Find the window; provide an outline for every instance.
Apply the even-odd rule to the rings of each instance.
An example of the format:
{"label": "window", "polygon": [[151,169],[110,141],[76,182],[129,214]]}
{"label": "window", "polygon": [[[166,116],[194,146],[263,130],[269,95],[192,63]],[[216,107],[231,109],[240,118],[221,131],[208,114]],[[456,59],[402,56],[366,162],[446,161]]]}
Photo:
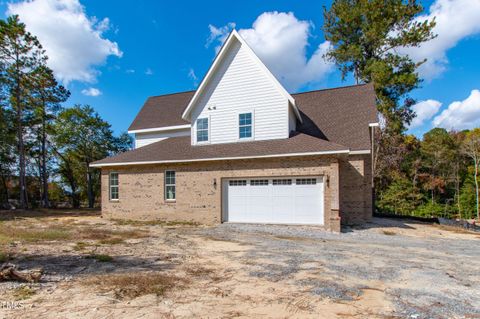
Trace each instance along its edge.
{"label": "window", "polygon": [[306,178],[302,179],[296,179],[296,184],[299,185],[315,185],[316,183],[316,179],[314,178]]}
{"label": "window", "polygon": [[209,138],[208,135],[208,118],[200,118],[202,119],[197,119],[197,142],[207,142]]}
{"label": "window", "polygon": [[172,201],[176,199],[176,180],[175,171],[165,171],[165,199],[168,200],[172,200]]}
{"label": "window", "polygon": [[274,179],[273,181],[273,185],[290,185],[292,184],[292,180],[290,179]]}
{"label": "window", "polygon": [[251,138],[252,136],[252,113],[242,113],[244,114],[239,114],[239,137],[240,139],[245,138]]}
{"label": "window", "polygon": [[251,186],[268,186],[268,180],[251,180],[250,182]]}
{"label": "window", "polygon": [[119,184],[118,173],[113,173],[112,171],[109,176],[109,190],[110,200],[118,200],[119,198]]}
{"label": "window", "polygon": [[229,186],[245,186],[247,185],[247,181],[245,180],[232,180],[230,181],[229,182]]}

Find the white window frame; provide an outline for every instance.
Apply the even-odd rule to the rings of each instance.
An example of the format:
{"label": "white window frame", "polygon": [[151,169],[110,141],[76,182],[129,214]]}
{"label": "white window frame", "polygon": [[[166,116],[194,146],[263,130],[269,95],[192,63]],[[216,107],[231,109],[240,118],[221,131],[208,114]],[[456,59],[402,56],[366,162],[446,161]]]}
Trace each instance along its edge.
{"label": "white window frame", "polygon": [[[175,202],[176,200],[176,171],[174,170],[165,170],[164,175],[164,197],[165,201],[170,202]],[[167,173],[169,172],[173,172],[174,174],[174,183],[167,183]],[[174,189],[174,198],[168,198],[167,195],[167,191],[168,187],[173,187]]]}
{"label": "white window frame", "polygon": [[[211,125],[210,116],[207,116],[203,117],[198,117],[195,121],[195,143],[198,144],[207,144],[210,142],[211,132]],[[207,128],[207,140],[205,141],[198,141],[198,121],[206,118],[208,127]]]}
{"label": "white window frame", "polygon": [[[119,173],[117,172],[109,172],[108,182],[109,188],[109,200],[112,201],[119,201]],[[117,185],[112,185],[111,180],[112,182],[112,175],[115,174],[117,175]],[[117,190],[117,198],[112,198],[112,188],[116,188]]]}
{"label": "white window frame", "polygon": [[[236,118],[237,134],[237,140],[240,141],[247,141],[254,140],[255,134],[255,114],[254,110],[245,110],[241,111],[238,111],[237,114]],[[240,135],[240,114],[247,114],[250,113],[251,115],[251,137],[245,137],[241,138]]]}

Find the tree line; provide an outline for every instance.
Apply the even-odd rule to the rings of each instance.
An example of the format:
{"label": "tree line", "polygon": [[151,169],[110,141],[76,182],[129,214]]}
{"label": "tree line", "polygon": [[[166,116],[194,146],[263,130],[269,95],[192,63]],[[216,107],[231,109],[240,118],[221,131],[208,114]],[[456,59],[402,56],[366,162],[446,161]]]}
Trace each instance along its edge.
{"label": "tree line", "polygon": [[480,148],[480,129],[458,132],[449,132],[440,128],[433,129],[425,134],[422,139],[406,134],[409,125],[415,115],[411,107],[416,103],[409,93],[421,87],[422,81],[418,73],[418,68],[427,61],[414,61],[407,55],[398,53],[405,47],[418,47],[437,36],[433,32],[436,23],[434,19],[421,21],[417,18],[424,10],[417,0],[334,0],[330,8],[324,7],[324,31],[326,39],[331,42],[333,49],[325,56],[337,65],[344,79],[352,75],[357,83],[374,83],[377,107],[381,126],[376,130],[373,159],[376,206],[377,211],[404,215],[425,216],[439,216],[480,219],[478,205],[478,172]]}
{"label": "tree line", "polygon": [[84,203],[89,207],[94,207],[100,191],[100,172],[89,167],[90,162],[130,149],[132,140],[127,133],[115,137],[109,124],[105,121],[88,105],[75,105],[71,107],[63,107],[70,97],[70,92],[57,82],[52,71],[47,65],[48,58],[38,39],[26,30],[26,25],[20,22],[18,16],[12,16],[0,22],[0,207],[10,208],[13,204],[16,208],[49,207],[68,200],[74,208]]}

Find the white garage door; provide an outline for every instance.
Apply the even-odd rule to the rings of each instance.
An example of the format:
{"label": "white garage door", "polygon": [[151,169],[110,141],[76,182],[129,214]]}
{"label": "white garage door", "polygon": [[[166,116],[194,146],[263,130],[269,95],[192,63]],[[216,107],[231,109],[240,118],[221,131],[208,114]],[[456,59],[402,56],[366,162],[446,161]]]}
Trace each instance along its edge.
{"label": "white garage door", "polygon": [[223,207],[224,221],[232,222],[251,223],[305,224],[310,224],[323,225],[324,221],[323,213],[324,207],[323,181],[322,177],[311,177],[307,178],[303,177],[290,177],[286,178],[273,178],[237,179],[223,180],[223,198],[222,203]]}

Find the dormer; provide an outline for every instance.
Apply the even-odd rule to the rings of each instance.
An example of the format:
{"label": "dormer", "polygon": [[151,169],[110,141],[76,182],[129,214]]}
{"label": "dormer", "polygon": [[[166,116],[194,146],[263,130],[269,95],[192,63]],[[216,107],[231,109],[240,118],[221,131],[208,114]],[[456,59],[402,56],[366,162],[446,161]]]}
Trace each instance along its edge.
{"label": "dormer", "polygon": [[289,138],[290,132],[295,131],[297,121],[301,123],[302,119],[293,98],[277,80],[237,32],[233,30],[223,45],[206,75],[182,115],[182,119],[191,123],[191,145],[198,145],[243,142],[263,140],[284,139]]}

